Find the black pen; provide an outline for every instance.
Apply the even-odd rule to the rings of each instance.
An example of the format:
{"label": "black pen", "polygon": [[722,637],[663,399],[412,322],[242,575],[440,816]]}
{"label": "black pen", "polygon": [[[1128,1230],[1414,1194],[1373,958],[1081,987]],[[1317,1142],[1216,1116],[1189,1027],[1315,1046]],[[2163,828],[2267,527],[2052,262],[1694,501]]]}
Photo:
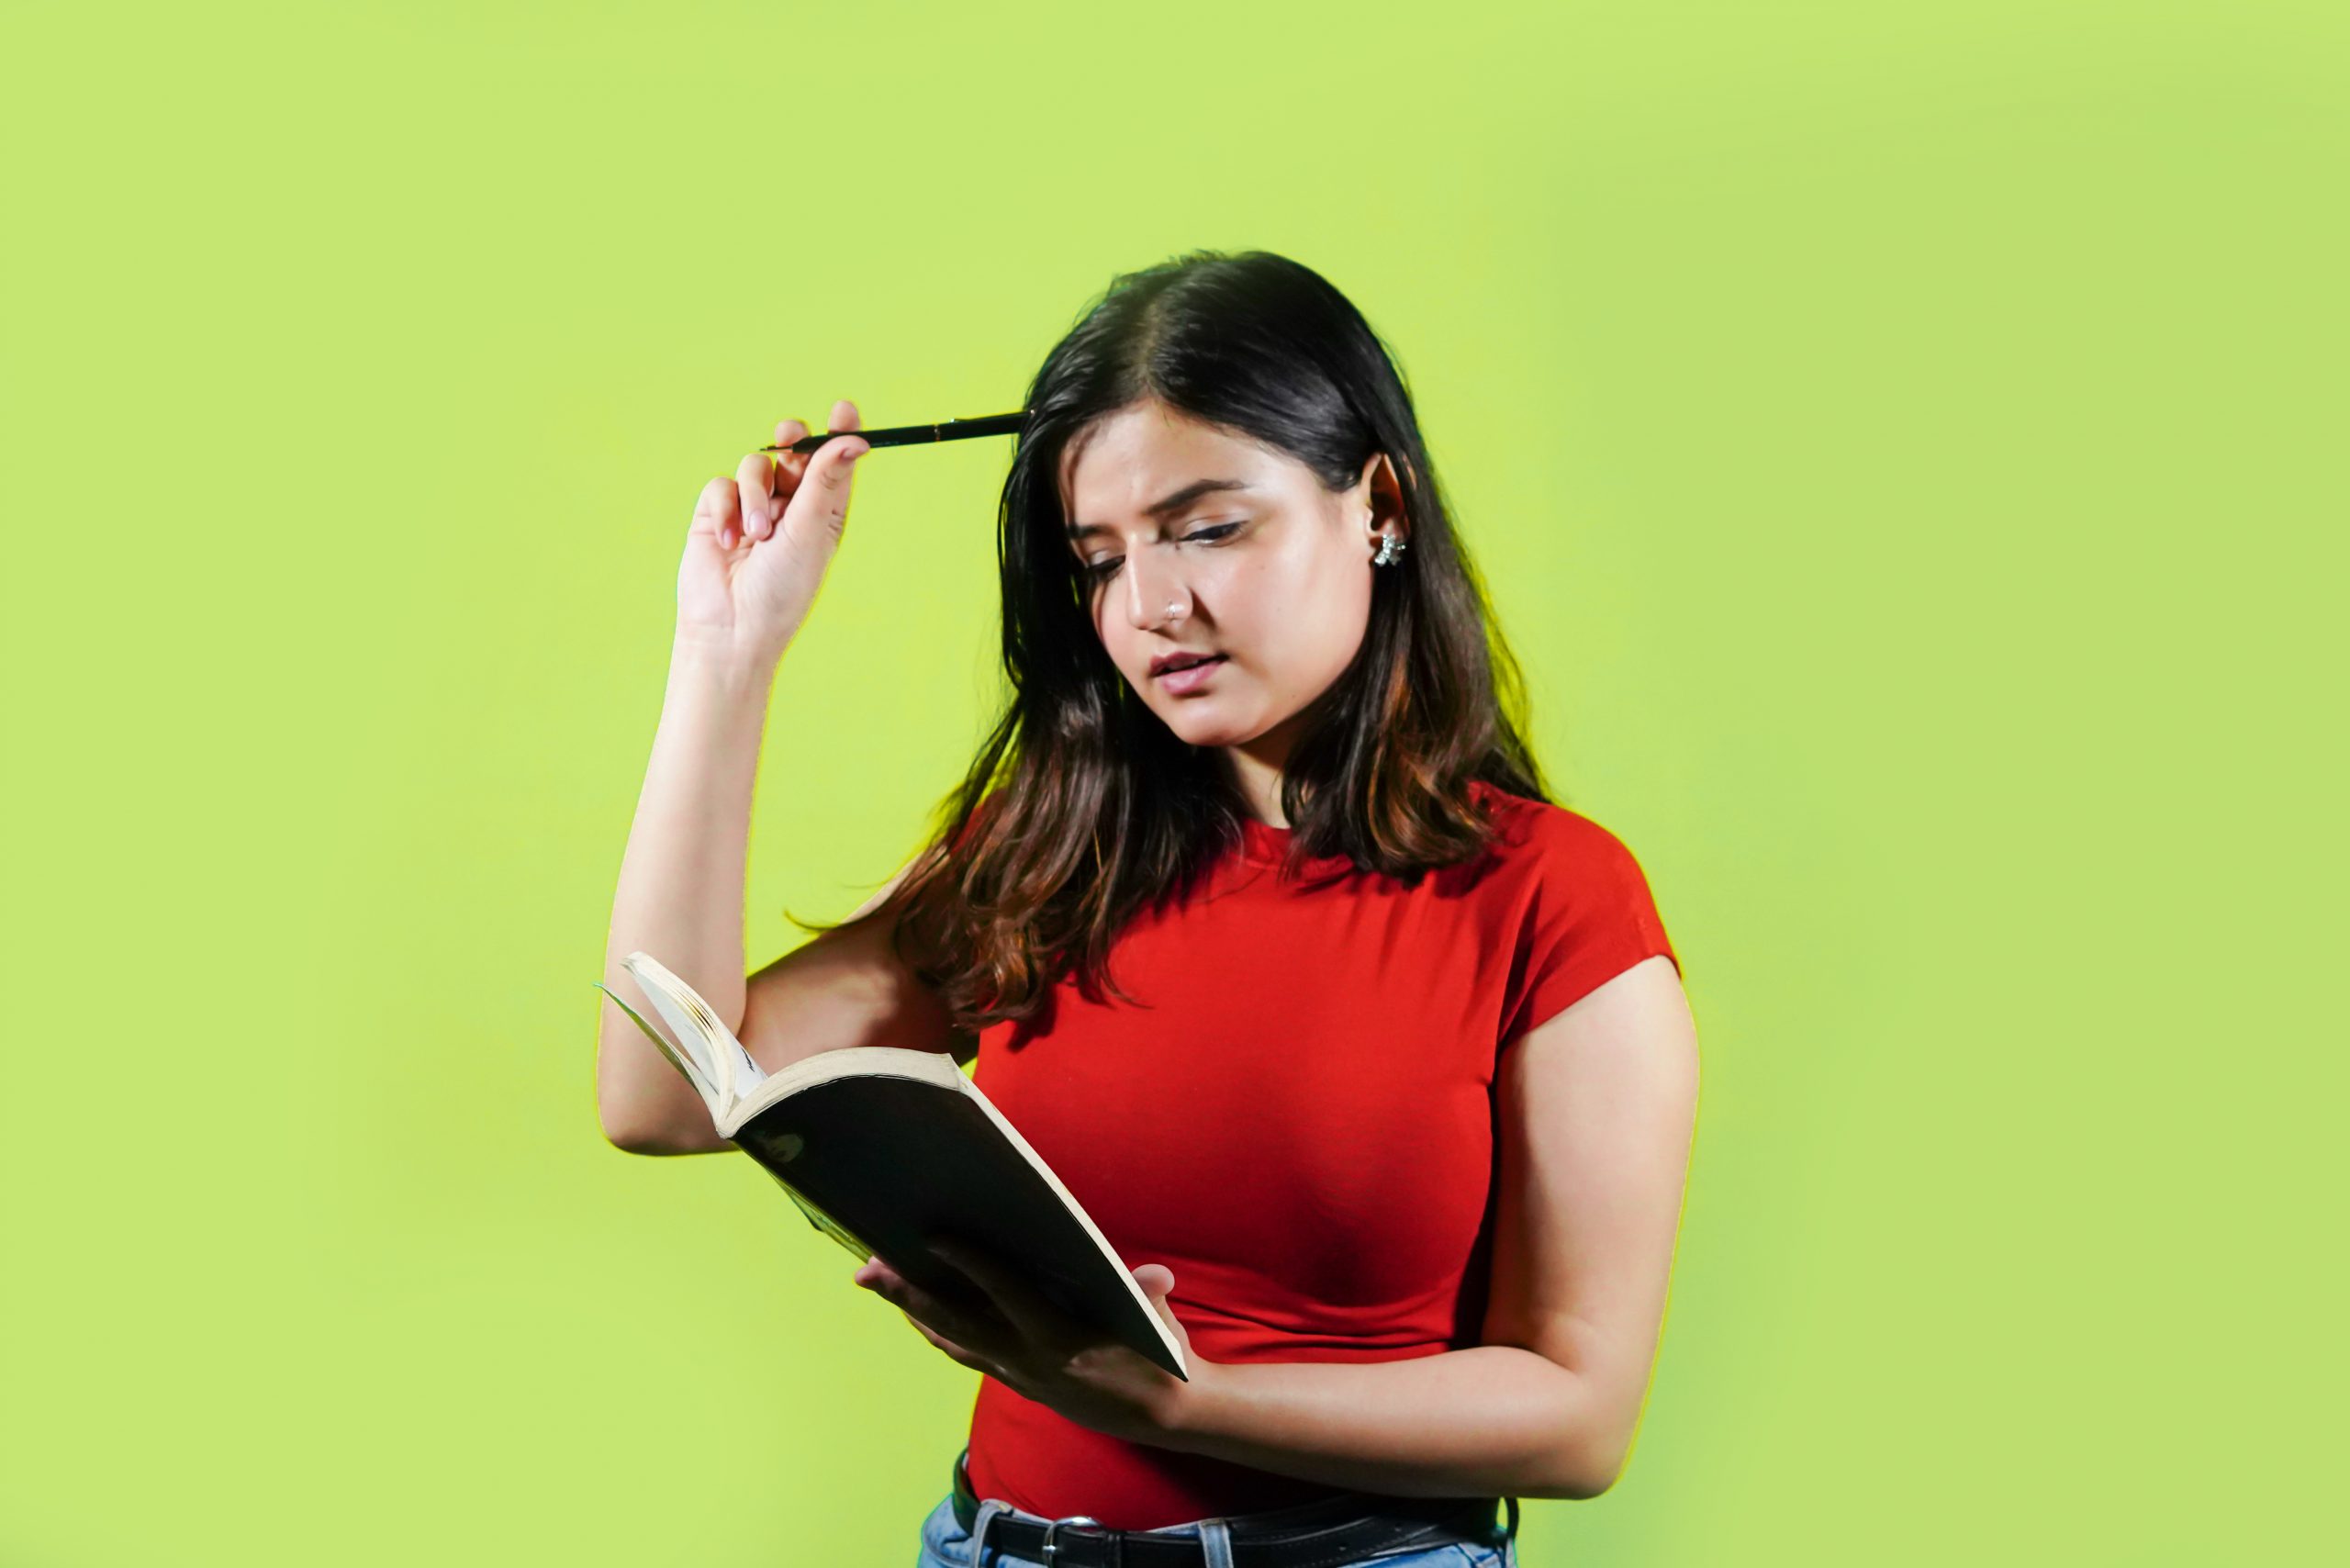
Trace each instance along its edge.
{"label": "black pen", "polygon": [[1026,420],[1026,410],[1017,412],[973,419],[952,419],[938,424],[825,432],[809,435],[787,445],[772,444],[755,449],[761,452],[788,451],[800,454],[813,454],[828,442],[853,435],[876,447],[924,443],[1019,432]]}

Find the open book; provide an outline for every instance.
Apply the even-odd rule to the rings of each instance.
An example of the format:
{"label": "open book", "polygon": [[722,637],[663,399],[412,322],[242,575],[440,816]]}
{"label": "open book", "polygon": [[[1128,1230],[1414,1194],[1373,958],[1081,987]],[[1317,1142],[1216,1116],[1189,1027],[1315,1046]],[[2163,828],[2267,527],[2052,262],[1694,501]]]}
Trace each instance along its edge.
{"label": "open book", "polygon": [[700,995],[648,955],[635,950],[622,963],[671,1028],[666,1036],[599,980],[596,986],[620,1006],[705,1101],[717,1132],[748,1155],[783,1188],[816,1228],[864,1260],[876,1255],[912,1283],[959,1306],[987,1310],[987,1298],[972,1282],[929,1249],[932,1239],[961,1240],[1018,1270],[1056,1306],[1188,1382],[1180,1347],[1123,1262],[1073,1195],[947,1053],[866,1046],[820,1052],[772,1075],[763,1070]]}

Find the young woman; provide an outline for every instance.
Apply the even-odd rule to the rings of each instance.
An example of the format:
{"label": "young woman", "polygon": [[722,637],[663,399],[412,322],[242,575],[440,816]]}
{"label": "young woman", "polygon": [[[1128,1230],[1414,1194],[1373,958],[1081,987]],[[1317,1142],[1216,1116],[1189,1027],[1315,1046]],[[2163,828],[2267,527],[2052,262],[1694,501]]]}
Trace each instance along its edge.
{"label": "young woman", "polygon": [[[1697,1045],[1675,958],[1637,860],[1608,829],[1551,801],[1522,738],[1518,677],[1442,500],[1402,376],[1360,314],[1321,275],[1275,254],[1199,252],[1116,280],[1035,375],[999,513],[1002,656],[1013,696],[923,850],[847,922],[741,980],[747,813],[769,683],[844,534],[856,439],[744,465],[705,487],[688,540],[668,694],[616,897],[606,983],[631,984],[618,959],[643,946],[704,991],[769,1072],[821,1050],[873,1043],[952,1052],[1083,1203],[1186,1350],[1187,1381],[1069,1324],[993,1257],[957,1259],[994,1310],[958,1315],[873,1260],[856,1272],[942,1353],[985,1374],[951,1487],[922,1529],[922,1564],[1514,1564],[1518,1497],[1589,1498],[1619,1476],[1632,1442],[1660,1333],[1697,1096]],[[613,1143],[650,1154],[721,1149],[701,1103],[610,1008],[597,1060],[600,1115]],[[829,431],[858,428],[845,400]]]}

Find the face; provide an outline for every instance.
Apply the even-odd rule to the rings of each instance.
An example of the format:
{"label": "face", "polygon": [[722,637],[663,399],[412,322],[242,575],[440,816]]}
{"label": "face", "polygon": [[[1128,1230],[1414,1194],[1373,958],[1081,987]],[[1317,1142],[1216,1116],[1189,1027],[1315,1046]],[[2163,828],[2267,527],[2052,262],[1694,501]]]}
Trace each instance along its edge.
{"label": "face", "polygon": [[[1334,494],[1294,458],[1148,400],[1097,420],[1063,455],[1059,485],[1065,517],[1079,534],[1068,543],[1084,573],[1093,624],[1107,654],[1130,684],[1177,736],[1192,745],[1237,748],[1259,765],[1279,768],[1310,704],[1343,672],[1360,646],[1368,622],[1379,532],[1406,534],[1393,465],[1376,454],[1352,487]],[[1152,674],[1153,659],[1216,655],[1216,663],[1184,678]]]}

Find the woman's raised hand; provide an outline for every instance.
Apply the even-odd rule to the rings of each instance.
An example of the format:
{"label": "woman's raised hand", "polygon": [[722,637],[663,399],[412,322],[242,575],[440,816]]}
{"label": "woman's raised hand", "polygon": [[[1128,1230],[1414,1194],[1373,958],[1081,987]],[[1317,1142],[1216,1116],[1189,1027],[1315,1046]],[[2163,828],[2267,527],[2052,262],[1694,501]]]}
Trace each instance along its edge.
{"label": "woman's raised hand", "polygon": [[[854,460],[870,448],[860,439],[830,440],[813,454],[755,452],[745,454],[733,477],[714,477],[702,488],[695,510],[678,577],[678,633],[721,644],[747,657],[772,661],[779,656],[806,618],[845,530]],[[857,430],[860,417],[853,401],[835,402],[827,429],[832,433]],[[776,427],[776,444],[789,444],[810,433],[800,420],[789,419]]]}

